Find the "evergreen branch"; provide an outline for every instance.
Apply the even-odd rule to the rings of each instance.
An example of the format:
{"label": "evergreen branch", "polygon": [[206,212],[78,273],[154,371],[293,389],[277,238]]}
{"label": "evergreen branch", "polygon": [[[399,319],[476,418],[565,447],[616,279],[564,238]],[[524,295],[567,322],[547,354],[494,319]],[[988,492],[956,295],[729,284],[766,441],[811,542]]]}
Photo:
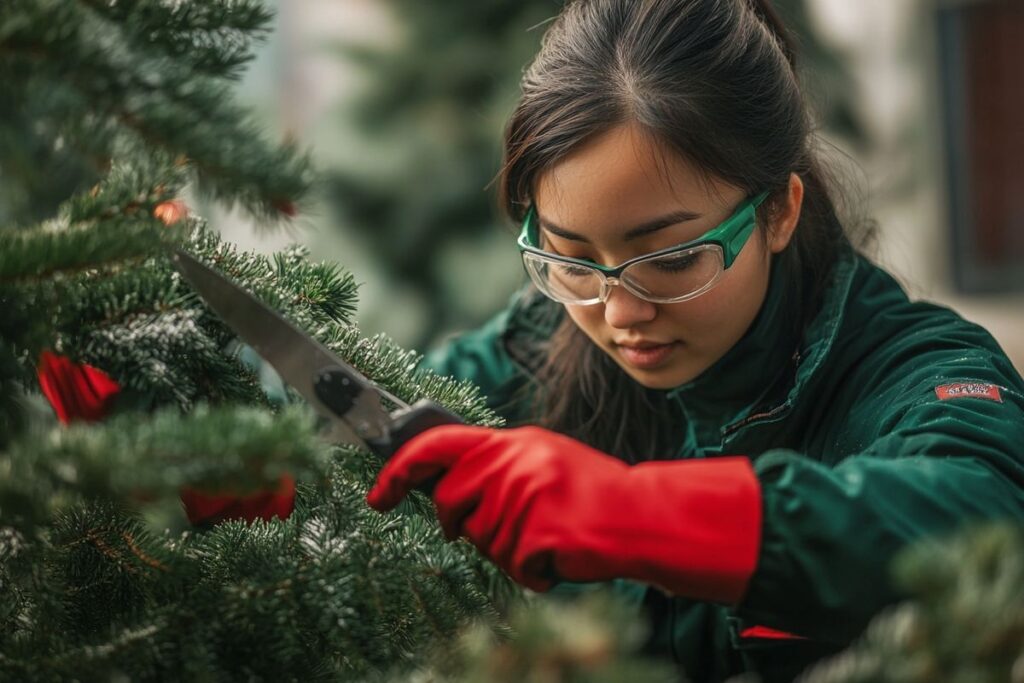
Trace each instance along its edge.
{"label": "evergreen branch", "polygon": [[491,628],[481,625],[464,630],[453,643],[433,656],[434,666],[416,677],[397,675],[385,679],[392,682],[433,681],[439,683],[473,683],[480,681],[503,683],[540,683],[547,682],[610,683],[614,681],[629,681],[639,683],[666,683],[679,680],[680,673],[670,662],[645,658],[639,652],[646,635],[646,628],[626,604],[606,591],[592,594],[572,604],[543,599],[517,605],[509,617],[510,634],[495,634]]}
{"label": "evergreen branch", "polygon": [[158,221],[150,217],[141,216],[129,218],[114,218],[95,225],[71,225],[65,220],[55,219],[28,231],[0,232],[0,284],[17,284],[29,278],[38,281],[48,280],[58,273],[93,269],[119,261],[151,255],[159,250],[166,232]]}
{"label": "evergreen branch", "polygon": [[[76,358],[103,369],[125,387],[135,390],[155,404],[174,403],[185,409],[200,400],[266,404],[267,399],[253,371],[242,364],[229,343],[235,336],[188,286],[165,258],[163,244],[174,235],[157,223],[139,237],[138,251],[159,249],[155,258],[115,264],[115,260],[133,252],[130,239],[107,232],[119,223],[106,219],[94,227],[25,234],[0,235],[0,241],[23,242],[20,259],[11,250],[0,252],[0,265],[7,257],[17,268],[37,262],[40,269],[79,267],[78,272],[62,272],[62,278],[24,281],[2,298],[9,311],[0,331],[34,359],[42,348],[73,350]],[[345,323],[355,308],[356,285],[352,276],[333,265],[308,263],[304,248],[293,247],[271,258],[253,253],[243,253],[225,244],[199,220],[191,220],[187,249],[233,278],[306,329]],[[92,215],[104,204],[69,209],[68,214]],[[94,267],[100,259],[109,261],[101,271]]]}
{"label": "evergreen branch", "polygon": [[[90,530],[87,534],[87,540],[94,546],[104,555],[106,559],[111,561],[119,567],[130,572],[137,572],[138,570],[131,564],[124,560],[124,555],[118,552],[105,542],[101,534],[95,530]],[[132,550],[132,554],[136,559],[144,560],[147,565],[161,570],[166,571],[165,567],[146,555],[138,551],[138,548],[132,543],[130,546]],[[130,538],[126,533],[122,532],[122,537],[127,542]]]}
{"label": "evergreen branch", "polygon": [[295,213],[295,206],[309,191],[313,182],[312,160],[289,142],[274,148],[262,143],[263,131],[244,110],[232,105],[224,88],[184,86],[175,91],[155,93],[150,97],[137,97],[131,110],[118,106],[114,109],[118,123],[136,134],[144,148],[154,148],[185,155],[197,179],[197,188],[203,195],[230,204],[238,204],[262,221],[274,221]]}
{"label": "evergreen branch", "polygon": [[469,423],[485,426],[502,426],[503,420],[487,407],[477,386],[467,381],[459,381],[424,370],[413,372],[422,356],[416,352],[404,350],[382,333],[370,338],[362,337],[357,327],[327,327],[315,331],[319,340],[373,381],[408,403],[427,397],[445,406]]}
{"label": "evergreen branch", "polygon": [[[119,411],[101,424],[41,429],[39,418],[0,449],[0,678],[16,680],[97,679],[357,679],[421,660],[475,616],[500,628],[500,612],[492,595],[514,596],[513,585],[465,543],[445,543],[421,495],[398,516],[379,515],[364,503],[380,460],[355,448],[332,448],[319,440],[305,408],[261,409],[200,404],[188,417],[179,412],[202,401],[262,403],[267,399],[233,348],[234,335],[184,282],[166,258],[165,243],[178,240],[152,218],[153,206],[196,177],[203,193],[242,204],[258,215],[287,216],[310,185],[310,162],[293,148],[264,145],[254,120],[228,101],[224,85],[263,35],[269,14],[254,0],[223,0],[208,3],[155,0],[11,0],[0,5],[0,154],[4,178],[27,178],[31,196],[0,222],[26,224],[25,215],[52,217],[50,197],[93,184],[94,173],[110,173],[94,191],[79,194],[51,221],[29,232],[24,241],[0,243],[0,256],[20,244],[19,261],[0,261],[0,377],[4,387],[30,382],[37,350],[49,347],[103,369],[121,384]],[[307,263],[305,251],[294,249],[269,259],[225,246],[198,220],[190,220],[186,247],[312,334],[333,344],[367,374],[411,401],[428,394],[477,422],[498,423],[469,384],[409,371],[417,359],[382,338],[363,343],[350,325],[357,290],[353,278],[334,266]],[[222,523],[203,533],[185,532],[177,496],[181,486],[240,495],[274,481],[285,471],[300,479],[295,512],[286,520]],[[51,166],[82,171],[52,190],[46,176]],[[151,406],[177,404],[151,414]]]}
{"label": "evergreen branch", "polygon": [[[467,543],[444,544],[433,518],[418,516],[388,517],[369,510],[363,498],[377,466],[368,454],[352,451],[336,463],[328,476],[332,486],[321,494],[301,486],[297,510],[286,523],[245,525],[234,523],[221,524],[206,534],[162,541],[96,517],[96,511],[83,511],[81,522],[70,526],[49,565],[66,566],[74,581],[59,584],[71,616],[67,628],[85,628],[87,647],[67,646],[76,640],[69,632],[52,642],[39,632],[22,632],[10,659],[0,662],[0,672],[16,672],[18,680],[37,680],[92,671],[98,676],[114,668],[142,677],[155,670],[170,678],[210,677],[217,670],[231,671],[231,675],[290,676],[329,672],[333,678],[355,678],[392,668],[396,662],[415,662],[475,617],[499,624],[486,584],[477,584],[478,566],[484,562]],[[175,450],[200,460],[220,459],[218,450],[180,442],[194,428],[184,422],[151,442],[172,443]],[[149,455],[138,444],[94,446],[94,452],[140,451],[135,467],[117,459],[108,465],[123,473],[156,466],[166,457]],[[94,558],[106,557],[94,540],[82,545],[69,539],[86,538],[96,528],[106,546],[120,553],[121,562],[97,564]],[[36,447],[38,459],[60,470],[68,470],[60,449]],[[245,425],[209,429],[210,436],[247,434],[255,444],[267,441]],[[167,580],[157,582],[145,557],[175,568]],[[81,428],[81,434],[118,429],[131,415],[96,428]],[[54,500],[53,492],[35,489],[30,500]],[[410,585],[435,609],[425,614]],[[134,607],[143,595],[150,596],[144,614]],[[22,623],[53,623],[35,613]],[[124,634],[146,634],[122,648]],[[0,511],[12,510],[9,498],[0,494]],[[364,596],[381,595],[378,606],[370,607]],[[79,489],[91,478],[79,473],[74,484]],[[302,627],[280,631],[282,619]],[[196,476],[207,482],[209,469]],[[400,631],[401,639],[382,637]],[[173,589],[188,584],[187,594]],[[33,606],[21,602],[22,613]],[[504,577],[506,592],[513,584]],[[131,549],[129,539],[143,552]],[[110,594],[125,596],[111,601]]]}
{"label": "evergreen branch", "polygon": [[[152,216],[154,205],[180,186],[180,170],[168,163],[116,164],[107,179],[87,192],[80,193],[62,205],[59,216],[29,230],[0,231],[0,303],[4,314],[0,319],[0,334],[20,352],[34,358],[42,348],[60,348],[53,331],[61,327],[61,318],[72,318],[70,322],[76,328],[83,323],[81,312],[86,304],[74,296],[82,293],[91,302],[95,301],[93,294],[108,293],[109,288],[102,286],[106,279],[131,270],[146,257],[162,251],[164,242],[178,238],[180,227],[167,228]],[[151,289],[144,280],[134,279],[137,291],[124,295],[135,300]],[[76,289],[74,283],[85,283]]]}
{"label": "evergreen branch", "polygon": [[291,286],[296,298],[296,303],[312,310],[322,312],[327,320],[348,325],[354,317],[356,309],[357,284],[351,273],[343,272],[338,265],[324,262],[312,263],[308,261],[308,248],[298,245],[294,245],[272,256],[279,281],[295,283],[300,286]]}
{"label": "evergreen branch", "polygon": [[86,193],[77,194],[62,205],[59,216],[29,230],[0,232],[0,283],[18,282],[28,278],[38,281],[47,281],[57,274],[91,269],[154,254],[161,248],[165,240],[177,233],[177,229],[169,230],[152,215],[155,205],[177,192],[183,182],[181,167],[149,160],[143,163],[115,165],[105,180]]}
{"label": "evergreen branch", "polygon": [[95,499],[130,501],[176,498],[181,485],[210,486],[230,492],[243,493],[275,481],[286,470],[299,480],[318,480],[325,463],[325,448],[318,442],[306,411],[291,409],[277,415],[249,408],[207,408],[201,406],[185,417],[176,410],[165,410],[144,421],[136,415],[120,415],[98,426],[80,425],[23,435],[0,454],[0,469],[4,474],[0,487],[0,523],[17,527],[39,522],[73,501]]}
{"label": "evergreen branch", "polygon": [[[0,338],[0,450],[4,447],[10,438],[22,430],[25,421],[23,407],[18,399],[21,393],[22,370],[13,351],[7,342]],[[4,313],[4,308],[0,305],[0,314]]]}
{"label": "evergreen branch", "polygon": [[[196,14],[161,3],[131,3],[139,15],[130,12],[123,27],[86,5],[53,1],[32,5],[19,2],[0,18],[0,74],[15,85],[9,98],[16,108],[36,111],[32,126],[50,130],[51,138],[84,141],[91,155],[101,160],[133,146],[136,154],[162,153],[172,157],[184,156],[190,160],[192,172],[201,180],[200,190],[229,203],[238,202],[257,217],[275,220],[295,212],[294,205],[311,187],[311,161],[290,145],[272,147],[262,142],[261,132],[248,113],[233,104],[223,84],[223,74],[205,75],[197,69],[190,52],[162,53],[158,49],[138,50],[136,45],[160,38],[145,32],[146,21],[137,21],[142,15],[156,21],[160,13],[172,12],[182,23],[204,17],[212,21],[214,9]],[[269,17],[255,2],[219,4],[219,12],[239,26],[226,33],[208,33],[211,44],[223,49],[220,58],[200,57],[196,59],[230,64],[248,55],[231,36]],[[112,17],[122,11],[111,5]]]}
{"label": "evergreen branch", "polygon": [[136,541],[131,533],[126,531],[121,533],[122,538],[134,556],[147,565],[152,568],[167,572],[169,568],[158,560],[152,557],[145,552]]}
{"label": "evergreen branch", "polygon": [[62,345],[78,349],[82,359],[98,367],[112,370],[122,385],[148,395],[159,404],[173,402],[183,409],[190,408],[198,399],[253,404],[266,404],[266,398],[254,374],[239,363],[199,322],[203,312],[193,309],[169,310],[126,318],[112,324],[83,328],[61,338]]}
{"label": "evergreen branch", "polygon": [[154,209],[158,204],[178,195],[187,182],[187,161],[182,157],[175,160],[152,154],[145,157],[136,157],[131,163],[116,161],[104,179],[88,191],[74,195],[61,207],[60,213],[72,224],[96,222],[116,218],[128,218],[151,217]]}
{"label": "evergreen branch", "polygon": [[309,262],[307,247],[293,245],[270,258],[251,252],[241,252],[221,241],[217,235],[199,226],[191,235],[186,247],[190,253],[226,275],[307,330],[331,324],[349,325],[355,310],[358,287],[352,274],[343,271],[335,264]]}
{"label": "evergreen branch", "polygon": [[178,3],[154,2],[150,0],[133,0],[111,3],[94,0],[80,0],[84,4],[119,28],[125,36],[133,41],[139,51],[160,51],[175,59],[185,61],[196,71],[211,75],[234,78],[238,77],[240,67],[252,59],[252,44],[266,38],[273,15],[259,0],[237,0],[230,2]]}

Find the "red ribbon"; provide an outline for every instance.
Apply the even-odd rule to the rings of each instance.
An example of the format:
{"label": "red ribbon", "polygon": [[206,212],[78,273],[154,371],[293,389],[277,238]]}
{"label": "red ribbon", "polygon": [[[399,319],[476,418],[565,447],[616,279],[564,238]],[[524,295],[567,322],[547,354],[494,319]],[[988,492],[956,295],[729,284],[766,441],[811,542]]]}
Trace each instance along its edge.
{"label": "red ribbon", "polygon": [[184,486],[179,493],[189,520],[195,526],[208,526],[227,520],[243,520],[250,523],[258,518],[269,520],[276,516],[284,520],[290,515],[294,507],[295,487],[294,479],[287,473],[280,477],[276,490],[258,492],[243,496],[219,494],[215,492],[202,491]]}
{"label": "red ribbon", "polygon": [[92,422],[100,420],[107,415],[113,402],[120,390],[118,383],[101,370],[86,364],[75,363],[70,358],[47,351],[42,351],[37,371],[40,388],[54,409],[59,420],[65,424],[77,419]]}
{"label": "red ribbon", "polygon": [[[107,415],[113,402],[120,390],[118,383],[101,370],[86,364],[76,363],[66,356],[43,350],[38,365],[38,378],[41,389],[62,423],[67,424],[74,420],[99,421]],[[192,525],[210,525],[227,520],[241,519],[250,522],[258,518],[269,520],[275,516],[285,520],[294,508],[295,482],[289,474],[281,475],[276,489],[242,496],[206,492],[183,486],[179,494]]]}

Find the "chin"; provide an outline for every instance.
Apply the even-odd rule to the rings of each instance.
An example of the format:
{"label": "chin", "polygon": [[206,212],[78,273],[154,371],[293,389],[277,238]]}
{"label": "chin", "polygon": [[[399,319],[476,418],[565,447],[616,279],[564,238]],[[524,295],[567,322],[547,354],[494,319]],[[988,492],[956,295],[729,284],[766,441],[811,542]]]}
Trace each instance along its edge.
{"label": "chin", "polygon": [[627,375],[646,388],[656,390],[670,390],[694,380],[702,371],[695,372],[677,368],[662,368],[651,370],[641,370],[620,365]]}

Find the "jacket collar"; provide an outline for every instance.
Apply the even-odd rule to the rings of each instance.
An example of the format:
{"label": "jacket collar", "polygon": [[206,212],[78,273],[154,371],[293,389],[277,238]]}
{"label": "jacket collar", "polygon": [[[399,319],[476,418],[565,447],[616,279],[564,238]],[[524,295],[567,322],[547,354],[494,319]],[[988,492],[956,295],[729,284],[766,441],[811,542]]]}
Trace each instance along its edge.
{"label": "jacket collar", "polygon": [[835,343],[860,259],[853,250],[844,250],[837,259],[830,283],[824,294],[821,307],[799,338],[794,334],[791,315],[795,313],[788,305],[785,289],[774,267],[764,305],[747,333],[726,355],[693,381],[670,390],[668,396],[677,398],[686,408],[691,417],[715,419],[724,435],[755,421],[779,419],[821,379],[821,370]]}
{"label": "jacket collar", "polygon": [[850,293],[854,280],[863,261],[854,250],[851,248],[842,252],[837,261],[831,283],[826,292],[822,307],[804,334],[799,354],[797,372],[791,389],[787,395],[787,403],[794,403],[799,393],[804,393],[811,384],[820,380],[820,370],[835,344],[840,326],[846,316]]}

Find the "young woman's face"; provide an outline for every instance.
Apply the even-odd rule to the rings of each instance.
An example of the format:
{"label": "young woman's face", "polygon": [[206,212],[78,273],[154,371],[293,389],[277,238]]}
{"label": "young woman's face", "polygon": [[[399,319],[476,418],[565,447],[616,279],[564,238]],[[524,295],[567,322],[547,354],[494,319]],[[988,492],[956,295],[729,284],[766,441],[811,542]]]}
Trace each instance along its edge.
{"label": "young woman's face", "polygon": [[[624,126],[612,130],[583,145],[538,178],[534,198],[541,224],[540,238],[543,249],[567,256],[589,259],[606,266],[618,265],[628,259],[696,239],[728,218],[745,198],[744,191],[714,178],[704,183],[695,168],[678,156],[659,149],[656,142],[635,128]],[[746,332],[762,305],[768,285],[771,254],[784,249],[798,220],[803,187],[795,174],[791,176],[788,205],[774,219],[767,233],[759,226],[714,288],[693,299],[675,304],[654,304],[638,298],[620,286],[613,287],[607,302],[584,306],[566,305],[567,313],[583,332],[640,384],[654,389],[668,389],[693,380],[724,355]],[[694,216],[628,241],[623,236],[632,228],[683,211]],[[565,231],[575,233],[576,240],[564,236]]]}

